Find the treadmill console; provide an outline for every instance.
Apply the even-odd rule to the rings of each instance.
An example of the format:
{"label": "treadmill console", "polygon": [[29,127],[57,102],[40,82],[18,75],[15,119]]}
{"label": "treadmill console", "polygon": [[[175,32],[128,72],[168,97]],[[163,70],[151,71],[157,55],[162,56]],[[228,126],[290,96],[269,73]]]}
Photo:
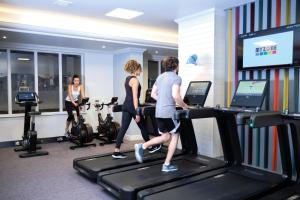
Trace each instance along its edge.
{"label": "treadmill console", "polygon": [[211,82],[209,81],[191,81],[189,84],[187,91],[184,98],[184,102],[190,106],[198,106],[203,107],[208,94],[209,90],[211,86]]}
{"label": "treadmill console", "polygon": [[239,83],[232,100],[230,107],[249,108],[256,109],[257,111],[257,108],[261,108],[265,95],[266,88],[267,84],[267,80],[248,80],[244,81],[239,81]]}

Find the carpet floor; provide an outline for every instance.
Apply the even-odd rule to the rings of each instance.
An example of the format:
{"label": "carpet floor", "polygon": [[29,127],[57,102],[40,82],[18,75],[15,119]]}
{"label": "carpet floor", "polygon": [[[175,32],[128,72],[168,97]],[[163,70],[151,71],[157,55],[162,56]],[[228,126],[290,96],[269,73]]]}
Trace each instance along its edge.
{"label": "carpet floor", "polygon": [[[109,194],[96,184],[83,177],[72,167],[74,158],[105,153],[112,152],[115,144],[102,146],[93,147],[81,148],[74,150],[70,150],[71,143],[67,142],[60,143],[56,143],[42,144],[42,150],[48,151],[49,155],[40,157],[20,158],[17,156],[22,152],[14,152],[13,148],[0,148],[0,199],[3,200],[111,200],[115,198]],[[126,150],[133,149],[134,142],[125,141],[122,146],[122,150]],[[96,139],[94,142],[98,142]]]}

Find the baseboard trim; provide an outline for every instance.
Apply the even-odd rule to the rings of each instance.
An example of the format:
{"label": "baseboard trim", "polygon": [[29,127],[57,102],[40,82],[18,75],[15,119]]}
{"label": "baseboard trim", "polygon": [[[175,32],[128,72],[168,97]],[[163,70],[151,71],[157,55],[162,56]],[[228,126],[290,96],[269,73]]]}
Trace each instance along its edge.
{"label": "baseboard trim", "polygon": [[125,138],[123,139],[130,141],[144,140],[143,139],[141,135],[125,135]]}
{"label": "baseboard trim", "polygon": [[[10,147],[14,147],[19,146],[21,145],[16,145],[22,141],[20,140],[16,140],[14,141],[10,141],[0,142],[0,148]],[[38,138],[39,144],[41,144],[54,143],[58,141],[57,139],[62,137],[60,136],[56,136],[58,137],[41,138]]]}

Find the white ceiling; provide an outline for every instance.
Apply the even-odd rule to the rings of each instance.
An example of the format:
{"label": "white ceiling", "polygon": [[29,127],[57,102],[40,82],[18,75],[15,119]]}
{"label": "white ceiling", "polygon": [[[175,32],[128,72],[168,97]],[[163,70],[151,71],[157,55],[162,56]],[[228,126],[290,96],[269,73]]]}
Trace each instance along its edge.
{"label": "white ceiling", "polygon": [[[173,30],[177,30],[177,26],[174,20],[180,18],[206,10],[214,7],[220,9],[224,9],[254,1],[255,0],[67,0],[74,2],[66,8],[53,3],[57,0],[0,0],[0,2],[12,6],[16,6],[26,8],[59,12],[66,14],[72,14],[81,16],[90,17],[106,20],[110,20],[114,22],[128,22],[132,24],[163,28]],[[119,19],[115,19],[105,16],[106,13],[118,7],[121,8],[131,9],[143,12],[145,14],[130,21]]]}
{"label": "white ceiling", "polygon": [[[128,28],[132,25],[139,27],[145,27],[158,32],[160,31],[177,35],[177,25],[174,20],[198,13],[211,8],[224,9],[244,4],[255,0],[166,0],[67,0],[73,2],[70,6],[64,7],[54,4],[55,0],[0,0],[0,5],[19,8],[40,11],[44,11],[57,13],[65,15],[85,17],[92,19],[102,20],[111,24],[118,23]],[[12,30],[22,30],[18,24],[14,24],[0,23],[0,36],[5,35],[9,36],[5,42],[26,43],[41,45],[47,45],[86,49],[115,51],[122,48],[132,47],[143,48],[147,49],[149,53],[155,55],[155,51],[159,50],[159,55],[177,55],[176,44],[167,46],[161,45],[141,43],[137,45],[132,42],[127,43],[121,42],[114,42],[106,40],[80,37],[71,38],[49,34],[50,35],[31,32],[26,29],[22,32],[12,32]],[[143,15],[131,20],[116,19],[105,16],[106,13],[118,7],[120,8],[131,9],[143,12]],[[43,33],[47,32],[51,33],[52,29],[43,29]],[[106,45],[107,49],[101,49],[102,45]]]}

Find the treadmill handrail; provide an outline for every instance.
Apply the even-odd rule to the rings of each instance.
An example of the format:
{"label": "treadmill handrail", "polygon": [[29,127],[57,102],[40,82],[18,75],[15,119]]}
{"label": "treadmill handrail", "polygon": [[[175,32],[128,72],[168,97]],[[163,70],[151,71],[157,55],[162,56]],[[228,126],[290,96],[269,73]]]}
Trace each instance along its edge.
{"label": "treadmill handrail", "polygon": [[269,116],[270,115],[277,114],[277,112],[271,111],[255,111],[251,112],[246,112],[238,113],[236,116],[236,121],[237,125],[249,125],[251,129],[252,128],[259,128],[257,127],[252,127],[250,123],[251,117],[252,116],[255,114],[259,115],[263,115],[265,114]]}
{"label": "treadmill handrail", "polygon": [[112,108],[112,112],[122,112],[122,105],[113,105]]}
{"label": "treadmill handrail", "polygon": [[[292,176],[292,162],[291,158],[290,147],[288,131],[288,122],[284,120],[282,113],[275,111],[271,111],[267,112],[253,113],[249,121],[249,126],[252,128],[259,128],[263,127],[276,126],[278,134],[279,146],[281,156],[282,174],[287,175],[287,176],[290,180]],[[297,133],[293,133],[291,134],[295,134]]]}
{"label": "treadmill handrail", "polygon": [[201,108],[194,109],[196,108],[192,108],[185,110],[177,110],[174,116],[175,121],[176,120],[185,119],[190,119],[207,118],[211,118],[216,116],[215,109],[211,107],[201,107]]}
{"label": "treadmill handrail", "polygon": [[249,120],[249,126],[252,128],[258,128],[270,126],[276,126],[285,124],[285,123],[280,112],[274,111],[270,111],[268,112],[252,113],[252,114]]}

